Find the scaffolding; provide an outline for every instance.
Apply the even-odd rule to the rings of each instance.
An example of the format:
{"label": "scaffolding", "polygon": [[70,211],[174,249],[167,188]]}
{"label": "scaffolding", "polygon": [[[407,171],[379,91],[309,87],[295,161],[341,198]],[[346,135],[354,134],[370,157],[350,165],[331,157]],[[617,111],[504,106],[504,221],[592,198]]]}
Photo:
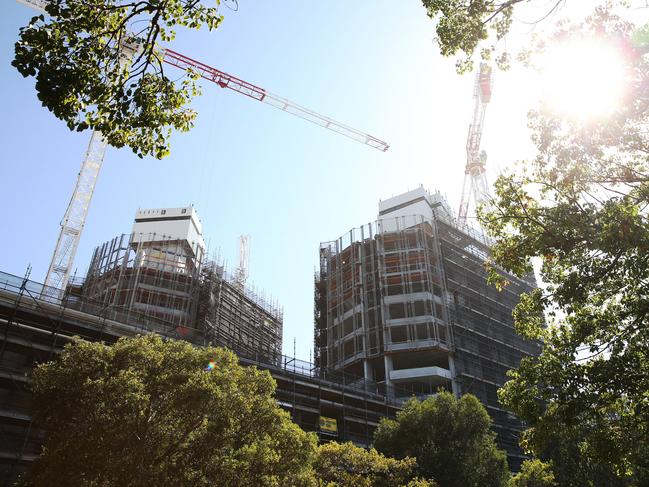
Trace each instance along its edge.
{"label": "scaffolding", "polygon": [[[84,340],[114,343],[118,338],[156,332],[168,338],[187,339],[199,347],[209,340],[197,334],[190,334],[184,337],[178,333],[176,324],[162,321],[131,310],[130,314],[115,314],[113,309],[83,296],[79,291],[83,286],[83,281],[67,287],[65,295],[51,299],[46,286],[28,279],[0,272],[0,485],[11,485],[15,478],[39,455],[46,432],[31,420],[29,383],[32,367],[53,359],[74,336]],[[267,353],[241,348],[238,352],[240,364],[268,370],[277,383],[276,397],[280,406],[290,412],[295,422],[307,431],[316,431],[322,440],[352,441],[361,446],[369,446],[374,431],[382,417],[395,417],[400,404],[377,385],[343,372],[321,374],[313,364],[283,355],[274,356],[270,361]],[[336,432],[321,428],[323,418],[337,422]]]}
{"label": "scaffolding", "polygon": [[224,264],[214,257],[201,259],[186,239],[178,239],[154,234],[146,235],[133,233],[116,237],[95,249],[85,280],[78,288],[85,311],[94,312],[89,306],[98,306],[112,317],[124,320],[141,319],[147,317],[172,325],[181,337],[197,343],[225,346],[237,352],[261,353],[271,362],[281,355],[283,318],[283,311],[277,302],[253,288],[243,285],[235,274],[228,273]]}
{"label": "scaffolding", "polygon": [[490,249],[485,244],[460,231],[448,222],[440,221],[439,239],[443,252],[448,292],[452,300],[454,345],[453,350],[455,370],[455,380],[459,394],[472,393],[484,404],[494,421],[494,428],[498,436],[499,445],[508,452],[510,465],[514,470],[518,470],[524,458],[518,444],[519,433],[524,429],[521,421],[501,406],[498,400],[497,391],[507,380],[507,371],[518,367],[522,358],[539,354],[540,343],[527,340],[516,334],[513,325],[512,312],[522,293],[531,291],[535,285],[534,276],[530,275],[522,279],[507,274],[509,284],[502,292],[487,284],[487,272],[483,262]]}
{"label": "scaffolding", "polygon": [[[507,275],[510,284],[502,293],[487,284],[485,262],[489,255],[489,240],[471,228],[458,225],[450,214],[431,205],[431,217],[420,215],[388,217],[352,230],[337,240],[320,244],[320,270],[315,279],[315,315],[314,336],[316,364],[321,371],[359,374],[388,388],[395,386],[419,395],[433,394],[440,388],[451,390],[458,395],[469,393],[476,395],[492,416],[500,447],[507,451],[511,467],[517,471],[523,458],[518,442],[518,435],[522,429],[521,421],[501,407],[496,392],[507,381],[506,372],[519,366],[521,358],[539,353],[540,345],[517,336],[513,327],[512,312],[523,292],[528,292],[536,286],[532,275],[522,279]],[[419,198],[399,204],[398,209],[405,208],[423,199]]]}
{"label": "scaffolding", "polygon": [[253,354],[267,363],[276,363],[281,355],[282,347],[283,309],[278,303],[253,289],[242,285],[236,274],[232,275],[227,272],[224,265],[212,259],[203,263],[201,271],[201,284],[198,299],[198,311],[197,324],[204,329],[207,343],[227,347],[240,354],[248,355]]}
{"label": "scaffolding", "polygon": [[123,234],[103,244],[95,249],[85,280],[80,289],[84,303],[98,304],[116,317],[128,317],[133,314],[154,318],[168,324],[173,324],[180,335],[186,337],[190,334],[200,334],[201,330],[195,323],[197,300],[200,284],[200,267],[187,241],[151,235],[148,239],[139,234]]}
{"label": "scaffolding", "polygon": [[440,264],[439,247],[434,236],[434,224],[422,217],[384,219],[352,230],[337,240],[320,244],[320,273],[316,276],[315,315],[316,362],[325,372],[341,371],[362,376],[366,379],[381,384],[388,390],[405,391],[407,396],[433,394],[440,388],[451,389],[448,360],[451,338],[448,328],[448,310],[442,298],[444,281]]}

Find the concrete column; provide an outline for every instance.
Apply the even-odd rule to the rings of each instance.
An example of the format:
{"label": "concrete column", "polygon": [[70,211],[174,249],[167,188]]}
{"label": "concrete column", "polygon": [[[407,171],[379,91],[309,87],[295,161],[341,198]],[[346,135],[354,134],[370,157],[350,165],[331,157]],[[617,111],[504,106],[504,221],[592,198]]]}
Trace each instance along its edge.
{"label": "concrete column", "polygon": [[460,392],[459,387],[457,382],[455,365],[453,356],[449,354],[448,360],[449,368],[451,375],[451,381],[452,391],[455,396],[459,398]]}
{"label": "concrete column", "polygon": [[365,380],[370,381],[374,381],[374,376],[372,367],[370,362],[368,359],[364,359],[363,366],[364,364],[364,376]]}
{"label": "concrete column", "polygon": [[393,363],[391,355],[390,355],[385,354],[384,357],[385,376],[385,380],[386,386],[391,386],[393,385],[390,379],[390,373],[393,369]]}

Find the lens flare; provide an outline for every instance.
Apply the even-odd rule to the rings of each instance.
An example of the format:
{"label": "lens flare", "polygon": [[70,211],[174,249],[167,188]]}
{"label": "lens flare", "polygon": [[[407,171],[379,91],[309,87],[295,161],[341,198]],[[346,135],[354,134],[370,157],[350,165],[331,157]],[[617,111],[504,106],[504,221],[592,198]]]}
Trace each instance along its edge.
{"label": "lens flare", "polygon": [[207,365],[204,370],[207,371],[213,371],[216,366],[216,365],[215,361],[211,360]]}
{"label": "lens flare", "polygon": [[578,39],[555,44],[548,49],[543,56],[540,64],[542,100],[546,109],[558,115],[579,120],[585,120],[604,117],[612,113],[622,102],[627,84],[627,73],[623,50],[617,43],[596,39]]}

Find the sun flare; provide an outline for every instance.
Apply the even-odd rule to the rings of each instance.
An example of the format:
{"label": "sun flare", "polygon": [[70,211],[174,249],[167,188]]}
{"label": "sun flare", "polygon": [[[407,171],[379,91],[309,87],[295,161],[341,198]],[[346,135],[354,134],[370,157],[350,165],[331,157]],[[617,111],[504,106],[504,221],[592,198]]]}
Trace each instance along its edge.
{"label": "sun flare", "polygon": [[625,92],[627,74],[622,49],[615,45],[592,39],[582,39],[552,46],[544,55],[540,66],[542,89],[542,100],[546,108],[559,115],[579,120],[585,120],[604,117],[620,106]]}

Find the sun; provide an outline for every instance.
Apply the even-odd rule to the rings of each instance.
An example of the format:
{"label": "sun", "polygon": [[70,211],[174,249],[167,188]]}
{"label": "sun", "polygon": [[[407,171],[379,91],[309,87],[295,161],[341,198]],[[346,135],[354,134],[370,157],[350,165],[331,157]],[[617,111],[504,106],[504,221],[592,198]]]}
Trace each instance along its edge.
{"label": "sun", "polygon": [[550,47],[542,57],[540,65],[541,99],[545,108],[558,115],[582,121],[603,118],[610,114],[622,103],[627,83],[627,73],[623,50],[618,45],[598,39],[578,39],[556,44]]}

